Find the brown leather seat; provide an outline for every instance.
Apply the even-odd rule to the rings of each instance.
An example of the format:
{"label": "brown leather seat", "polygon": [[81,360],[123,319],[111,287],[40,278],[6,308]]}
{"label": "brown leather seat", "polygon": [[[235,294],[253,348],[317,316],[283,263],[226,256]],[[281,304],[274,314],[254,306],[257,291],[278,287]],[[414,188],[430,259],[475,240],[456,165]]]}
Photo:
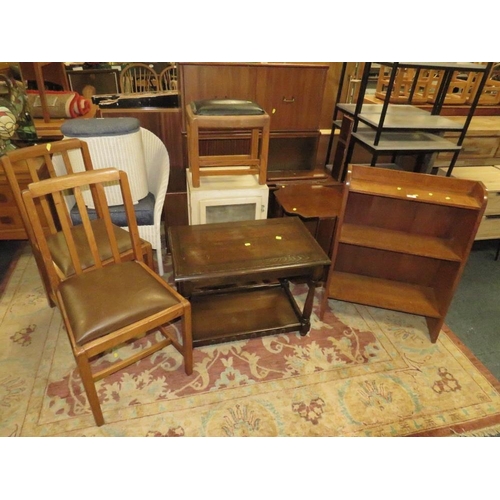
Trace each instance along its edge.
{"label": "brown leather seat", "polygon": [[65,305],[67,315],[77,344],[81,345],[160,312],[166,308],[178,305],[178,299],[150,275],[144,272],[143,268],[136,262],[130,261],[110,266],[106,266],[89,273],[82,274],[75,279],[71,277],[60,284],[59,290]]}

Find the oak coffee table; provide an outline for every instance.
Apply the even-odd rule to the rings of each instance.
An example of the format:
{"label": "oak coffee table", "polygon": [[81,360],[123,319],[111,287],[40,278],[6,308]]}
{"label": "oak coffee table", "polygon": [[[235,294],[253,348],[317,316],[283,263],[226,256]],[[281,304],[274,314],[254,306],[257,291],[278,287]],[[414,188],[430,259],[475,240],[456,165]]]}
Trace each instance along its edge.
{"label": "oak coffee table", "polygon": [[[167,229],[172,258],[174,280],[178,291],[192,302],[193,345],[198,346],[286,332],[299,331],[301,335],[306,335],[310,328],[310,319],[316,285],[331,262],[329,258],[298,217],[270,219],[186,226],[172,226]],[[289,288],[288,279],[298,278],[307,282],[308,290],[302,311]]]}

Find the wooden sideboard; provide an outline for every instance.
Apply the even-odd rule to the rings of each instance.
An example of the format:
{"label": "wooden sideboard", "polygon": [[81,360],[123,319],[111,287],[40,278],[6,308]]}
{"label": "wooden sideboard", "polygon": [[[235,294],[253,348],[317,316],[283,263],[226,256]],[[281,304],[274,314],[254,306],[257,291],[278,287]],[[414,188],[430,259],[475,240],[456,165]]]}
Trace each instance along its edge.
{"label": "wooden sideboard", "polygon": [[[271,131],[268,170],[268,181],[301,177],[316,177],[318,168],[317,152],[320,135],[320,124],[328,64],[309,63],[178,63],[179,72],[181,109],[183,114],[182,125],[183,140],[185,141],[185,107],[192,101],[207,99],[239,99],[255,101],[271,116]],[[240,139],[226,138],[222,135],[207,135],[199,147],[214,154],[232,153],[244,148],[244,136]]]}

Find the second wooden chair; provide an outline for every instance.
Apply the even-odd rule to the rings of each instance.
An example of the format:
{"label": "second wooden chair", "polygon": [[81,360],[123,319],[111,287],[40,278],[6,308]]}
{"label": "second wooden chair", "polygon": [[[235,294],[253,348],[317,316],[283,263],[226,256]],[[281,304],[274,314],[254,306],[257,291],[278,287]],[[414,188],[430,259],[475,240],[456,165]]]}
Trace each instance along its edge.
{"label": "second wooden chair", "polygon": [[[83,141],[76,139],[68,139],[61,141],[22,148],[12,151],[0,158],[12,192],[22,218],[44,286],[49,304],[53,307],[55,303],[55,298],[42,262],[40,252],[27,216],[21,193],[24,188],[31,182],[35,182],[48,177],[57,178],[56,163],[60,174],[73,173],[76,161],[83,163],[85,170],[92,170],[93,166],[87,144]],[[39,202],[39,208],[43,215],[43,221],[51,254],[60,276],[69,276],[75,273],[69,253],[60,229],[60,223],[47,201],[42,198]],[[95,219],[91,224],[95,227],[96,235],[96,242],[103,262],[111,262],[113,256],[105,235],[102,219]],[[85,241],[80,242],[80,235],[84,229],[81,225],[76,225],[71,227],[77,246],[77,250],[83,269],[91,269],[93,265],[89,247]],[[128,231],[113,224],[113,229],[118,242],[118,247],[120,254],[125,260],[133,258],[133,252]],[[154,270],[152,246],[148,241],[140,240],[141,252],[148,266]],[[24,173],[27,168],[29,175],[27,179]]]}

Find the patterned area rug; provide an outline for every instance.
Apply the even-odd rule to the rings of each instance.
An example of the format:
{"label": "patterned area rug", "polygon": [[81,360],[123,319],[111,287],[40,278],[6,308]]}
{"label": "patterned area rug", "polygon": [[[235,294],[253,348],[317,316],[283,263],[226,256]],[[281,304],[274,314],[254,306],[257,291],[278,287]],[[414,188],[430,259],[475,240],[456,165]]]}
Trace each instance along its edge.
{"label": "patterned area rug", "polygon": [[[311,330],[306,337],[291,333],[194,349],[194,373],[188,377],[183,371],[181,355],[169,347],[99,382],[98,387],[106,424],[96,428],[81,384],[59,312],[48,307],[34,260],[27,246],[3,286],[0,306],[0,436],[409,436],[492,435],[500,431],[500,384],[472,355],[448,328],[443,329],[436,344],[430,343],[424,318],[332,300],[323,322],[318,319],[318,300],[315,304]],[[146,337],[94,361],[102,366],[140,348],[151,340]],[[305,298],[306,286],[295,285],[293,291],[300,305]]]}

